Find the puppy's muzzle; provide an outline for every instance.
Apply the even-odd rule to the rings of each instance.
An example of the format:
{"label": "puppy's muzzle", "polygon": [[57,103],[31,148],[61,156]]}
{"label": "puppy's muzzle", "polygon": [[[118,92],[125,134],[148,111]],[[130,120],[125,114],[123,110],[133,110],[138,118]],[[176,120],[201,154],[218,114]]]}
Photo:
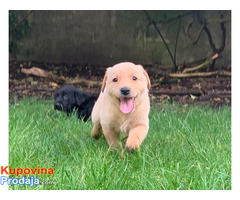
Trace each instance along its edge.
{"label": "puppy's muzzle", "polygon": [[126,96],[130,94],[130,88],[128,87],[122,87],[120,90],[122,95]]}
{"label": "puppy's muzzle", "polygon": [[63,110],[63,107],[61,103],[57,102],[54,104],[54,109],[57,110]]}

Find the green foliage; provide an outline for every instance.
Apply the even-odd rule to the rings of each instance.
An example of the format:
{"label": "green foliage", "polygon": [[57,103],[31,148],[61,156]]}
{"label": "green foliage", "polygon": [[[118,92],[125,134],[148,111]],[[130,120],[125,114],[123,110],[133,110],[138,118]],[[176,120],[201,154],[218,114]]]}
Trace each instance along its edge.
{"label": "green foliage", "polygon": [[209,107],[191,106],[183,106],[171,104],[164,104],[152,107],[150,115],[150,128],[148,136],[143,143],[140,151],[132,154],[118,150],[110,150],[105,139],[94,140],[90,136],[92,124],[89,120],[86,124],[78,119],[74,114],[68,117],[62,112],[54,111],[52,107],[53,102],[39,101],[30,99],[10,104],[9,113],[9,168],[35,168],[39,166],[43,168],[54,168],[54,175],[36,175],[42,181],[54,181],[54,185],[40,185],[31,187],[23,185],[11,185],[10,190],[29,189],[45,190],[54,189],[69,189],[73,190],[100,189],[107,190],[120,189],[125,190],[129,189],[158,190],[175,190],[179,189],[206,190],[231,190],[231,109],[226,107],[216,110]]}
{"label": "green foliage", "polygon": [[13,54],[16,58],[17,44],[17,42],[21,40],[28,32],[30,27],[29,28],[29,23],[27,17],[29,14],[24,18],[20,19],[19,18],[20,14],[19,11],[10,10],[9,13],[9,38],[10,36],[9,45],[9,53]]}
{"label": "green foliage", "polygon": [[156,10],[151,10],[153,11],[149,11],[149,15],[150,14],[152,19],[156,22],[164,23],[169,22],[173,20],[178,19],[180,17],[182,17],[189,14],[192,11],[184,10],[160,10],[162,11]]}

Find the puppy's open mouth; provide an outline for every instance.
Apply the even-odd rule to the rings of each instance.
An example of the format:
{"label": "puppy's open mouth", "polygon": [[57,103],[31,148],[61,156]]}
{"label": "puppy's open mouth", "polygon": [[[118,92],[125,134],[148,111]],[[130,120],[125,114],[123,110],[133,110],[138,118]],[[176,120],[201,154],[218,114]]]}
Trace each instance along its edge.
{"label": "puppy's open mouth", "polygon": [[126,114],[131,112],[132,111],[134,107],[135,97],[130,97],[132,98],[120,98],[119,100],[120,110],[124,113]]}

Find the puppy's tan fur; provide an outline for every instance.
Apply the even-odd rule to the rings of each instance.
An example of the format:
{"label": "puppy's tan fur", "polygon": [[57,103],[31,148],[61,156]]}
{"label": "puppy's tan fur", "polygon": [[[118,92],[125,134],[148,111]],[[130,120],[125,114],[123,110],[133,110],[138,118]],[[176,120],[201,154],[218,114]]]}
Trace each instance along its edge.
{"label": "puppy's tan fur", "polygon": [[[94,125],[92,131],[91,136],[95,138],[99,137],[103,133],[108,142],[109,146],[117,146],[121,145],[120,138],[120,133],[124,133],[127,138],[126,143],[126,147],[131,150],[139,149],[142,142],[145,138],[148,132],[149,126],[149,121],[148,116],[150,108],[150,103],[148,94],[151,84],[147,73],[141,65],[137,65],[127,62],[123,62],[108,68],[105,74],[100,95],[94,106],[92,113],[92,120]],[[120,91],[122,87],[126,87],[130,88],[130,93],[128,96],[134,98],[134,106],[132,111],[126,114],[120,110],[120,100],[123,96]],[[117,78],[117,83],[112,79]],[[136,80],[133,80],[133,76],[137,78]]]}

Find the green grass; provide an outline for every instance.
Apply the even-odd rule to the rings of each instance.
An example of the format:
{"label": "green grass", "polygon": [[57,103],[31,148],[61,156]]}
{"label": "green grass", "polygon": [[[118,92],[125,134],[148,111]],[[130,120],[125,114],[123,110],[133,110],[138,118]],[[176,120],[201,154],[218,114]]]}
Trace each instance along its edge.
{"label": "green grass", "polygon": [[150,116],[150,128],[149,133],[142,145],[140,151],[133,154],[118,150],[110,150],[104,137],[97,140],[91,138],[90,134],[92,126],[92,122],[83,123],[74,115],[67,117],[65,113],[54,111],[52,107],[53,101],[39,101],[32,99],[28,99],[10,104],[9,113],[9,168],[16,168],[50,168],[54,169],[54,175],[33,175],[43,181],[54,181],[55,185],[37,185],[32,187],[24,185],[10,185],[10,189],[14,190],[21,189],[36,189],[40,190],[59,189],[84,190],[89,189],[120,190],[176,190],[180,189],[207,190],[231,190],[231,110],[228,106],[216,110],[210,107],[192,106],[186,106],[175,104],[165,104],[152,106]]}

